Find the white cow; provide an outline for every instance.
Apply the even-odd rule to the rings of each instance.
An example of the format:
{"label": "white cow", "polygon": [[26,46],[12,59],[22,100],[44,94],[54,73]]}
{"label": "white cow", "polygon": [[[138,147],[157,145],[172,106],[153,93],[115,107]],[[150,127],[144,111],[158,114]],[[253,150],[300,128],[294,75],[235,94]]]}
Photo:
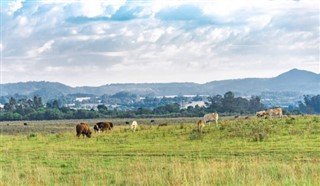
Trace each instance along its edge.
{"label": "white cow", "polygon": [[131,131],[132,129],[134,133],[136,129],[138,124],[137,123],[136,121],[133,121],[131,125]]}
{"label": "white cow", "polygon": [[203,121],[206,125],[207,122],[209,122],[209,127],[210,125],[210,121],[215,121],[217,127],[218,123],[218,117],[219,117],[217,112],[213,113],[205,114],[203,117]]}
{"label": "white cow", "polygon": [[256,112],[256,116],[257,118],[261,118],[267,116],[267,111],[263,111],[265,110]]}
{"label": "white cow", "polygon": [[274,109],[269,109],[267,110],[267,114],[271,120],[272,116],[277,115],[281,118],[283,117],[283,115],[282,108],[272,108]]}

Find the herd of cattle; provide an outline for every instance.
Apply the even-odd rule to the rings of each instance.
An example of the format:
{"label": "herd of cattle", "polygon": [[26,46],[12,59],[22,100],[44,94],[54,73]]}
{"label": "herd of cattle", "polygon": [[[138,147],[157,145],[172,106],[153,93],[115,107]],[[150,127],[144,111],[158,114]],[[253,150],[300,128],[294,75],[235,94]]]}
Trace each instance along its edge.
{"label": "herd of cattle", "polygon": [[[85,136],[89,138],[91,137],[92,133],[88,124],[86,123],[81,123],[76,125],[76,136],[80,137],[82,134],[84,138]],[[95,124],[93,128],[95,132],[99,133],[102,132],[109,130],[111,130],[113,127],[113,123],[108,121],[106,122],[99,122]],[[131,125],[131,130],[135,132],[136,129],[138,124],[137,123],[136,121],[133,121]]]}
{"label": "herd of cattle", "polygon": [[269,116],[270,120],[273,116],[279,116],[281,119],[283,116],[282,108],[272,108],[274,109],[270,109],[257,112],[256,115],[259,118],[263,118],[261,117],[268,118]]}
{"label": "herd of cattle", "polygon": [[[218,123],[219,116],[217,112],[213,113],[205,114],[202,119],[201,119],[197,122],[198,130],[198,131],[202,133],[204,127],[207,122],[210,127],[210,121],[214,121],[217,127]],[[283,116],[282,108],[272,108],[274,109],[270,109],[256,112],[256,117],[259,118],[263,118],[267,119],[267,118],[271,119],[274,116],[279,116],[281,119]],[[90,138],[92,133],[88,124],[84,123],[79,123],[81,124],[76,125],[76,136],[84,135],[82,136],[84,137],[86,136]],[[108,122],[99,122],[95,124],[93,128],[95,132],[99,132],[98,133],[113,129],[113,124],[114,123],[106,121]],[[131,124],[131,127],[130,127],[133,132],[135,132],[138,125],[137,121],[133,121]],[[166,122],[165,124],[160,124],[157,126],[167,126]],[[152,123],[155,120],[151,120]],[[127,125],[130,122],[126,122]]]}

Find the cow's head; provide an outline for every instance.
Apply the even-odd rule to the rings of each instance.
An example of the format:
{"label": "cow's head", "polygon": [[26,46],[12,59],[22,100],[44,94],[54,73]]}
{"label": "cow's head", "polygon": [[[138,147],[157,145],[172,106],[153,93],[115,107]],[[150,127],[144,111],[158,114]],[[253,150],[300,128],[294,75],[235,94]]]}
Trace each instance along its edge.
{"label": "cow's head", "polygon": [[87,137],[90,138],[91,138],[92,131],[91,133],[90,129],[86,134]]}

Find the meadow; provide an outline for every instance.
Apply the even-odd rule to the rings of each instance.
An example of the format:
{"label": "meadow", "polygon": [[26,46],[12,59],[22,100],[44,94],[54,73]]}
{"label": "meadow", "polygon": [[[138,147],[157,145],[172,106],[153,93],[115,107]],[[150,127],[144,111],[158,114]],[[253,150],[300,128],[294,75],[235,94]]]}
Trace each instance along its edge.
{"label": "meadow", "polygon": [[[92,127],[96,122],[105,120],[68,120],[34,121],[1,122],[0,153],[0,185],[291,185],[319,185],[320,181],[320,116],[296,116],[289,118],[267,120],[253,118],[249,119],[225,117],[220,120],[218,128],[213,124],[205,126],[202,134],[198,132],[195,123],[199,118],[170,118],[156,119],[152,124],[149,119],[138,119],[138,127],[136,132],[132,132],[129,125],[125,125],[125,121],[132,123],[132,119],[110,119],[115,125],[114,130],[103,133],[93,133],[92,138],[75,137],[75,125],[80,122],[87,122]],[[157,127],[159,123],[167,123],[169,126]],[[26,127],[23,123],[27,123]]]}

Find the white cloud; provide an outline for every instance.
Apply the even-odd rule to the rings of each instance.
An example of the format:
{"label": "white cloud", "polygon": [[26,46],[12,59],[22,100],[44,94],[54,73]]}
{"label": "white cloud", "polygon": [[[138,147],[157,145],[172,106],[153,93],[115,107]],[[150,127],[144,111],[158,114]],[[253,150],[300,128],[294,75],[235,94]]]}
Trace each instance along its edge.
{"label": "white cloud", "polygon": [[91,18],[101,16],[111,17],[125,2],[125,0],[119,0],[115,1],[111,0],[110,1],[92,0],[89,1],[85,0],[82,0],[78,1],[72,1],[68,3],[70,14],[73,16],[82,16]]}
{"label": "white cloud", "polygon": [[53,40],[49,40],[51,41],[48,41],[45,43],[40,47],[27,52],[28,56],[31,57],[35,57],[48,51],[51,51],[49,50],[53,47],[51,46],[56,42]]}
{"label": "white cloud", "polygon": [[8,5],[7,12],[10,16],[11,15],[17,11],[18,10],[22,8],[23,6],[23,2],[26,0],[17,0],[15,1],[10,2],[9,0]]}
{"label": "white cloud", "polygon": [[[167,1],[159,0],[143,2],[106,1],[64,1],[60,3],[53,1],[30,2],[17,1],[6,8],[7,13],[3,18],[3,40],[0,46],[3,53],[4,78],[4,82],[34,80],[60,81],[72,85],[99,85],[107,83],[124,82],[157,82],[180,81],[204,82],[220,79],[225,79],[245,77],[265,77],[269,74],[280,73],[291,68],[317,69],[319,60],[319,12],[316,1],[238,1],[231,3],[220,1]],[[87,74],[80,80],[76,79],[78,74]],[[177,15],[182,10],[196,11]],[[35,73],[34,69],[43,68],[44,72]],[[24,77],[16,76],[22,72],[26,73]],[[96,78],[104,75],[108,73],[108,78]],[[139,75],[130,76],[134,72]]]}

